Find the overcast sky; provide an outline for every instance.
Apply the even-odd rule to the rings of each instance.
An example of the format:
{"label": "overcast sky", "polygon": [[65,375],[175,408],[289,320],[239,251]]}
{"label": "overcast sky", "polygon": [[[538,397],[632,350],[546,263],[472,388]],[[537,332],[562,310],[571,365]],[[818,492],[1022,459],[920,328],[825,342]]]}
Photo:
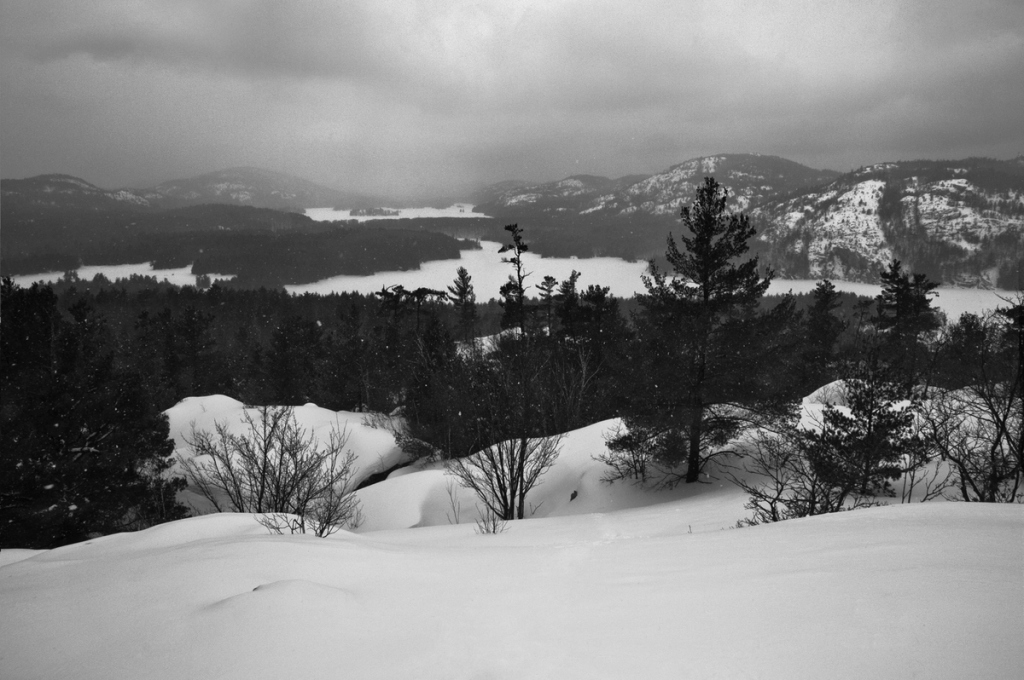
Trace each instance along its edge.
{"label": "overcast sky", "polygon": [[295,174],[337,188],[392,195],[441,194],[506,179],[550,180],[581,172],[610,176],[659,171],[689,158],[716,153],[755,152],[778,155],[818,168],[845,170],[884,160],[986,156],[1009,158],[1024,153],[1024,2],[1017,0],[622,1],[618,2],[533,1],[337,2],[92,1],[0,0],[0,175],[10,179],[54,172],[70,173],[104,187],[138,187],[233,166],[253,165]]}

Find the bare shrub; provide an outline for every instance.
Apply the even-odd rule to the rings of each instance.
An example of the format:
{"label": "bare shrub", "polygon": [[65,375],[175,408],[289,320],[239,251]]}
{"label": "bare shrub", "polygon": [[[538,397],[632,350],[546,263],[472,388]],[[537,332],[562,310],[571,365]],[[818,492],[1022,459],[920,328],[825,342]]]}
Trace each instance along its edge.
{"label": "bare shrub", "polygon": [[809,457],[809,442],[804,432],[793,427],[774,432],[759,431],[751,439],[748,451],[742,462],[743,476],[730,471],[726,476],[749,495],[745,508],[753,512],[752,517],[741,521],[740,525],[749,526],[876,505],[873,497],[858,493],[857,485],[839,484],[813,463],[813,454]]}
{"label": "bare shrub", "polygon": [[502,520],[524,519],[527,493],[538,483],[539,479],[553,464],[558,454],[563,434],[546,437],[531,438],[521,437],[501,441],[469,457],[448,461],[447,472],[458,479],[462,485],[473,491],[489,512]]}
{"label": "bare shrub", "polygon": [[967,389],[936,393],[923,410],[923,431],[930,448],[952,467],[954,479],[949,488],[954,489],[959,500],[983,502],[1019,502],[1024,499],[1024,458],[1020,449],[1022,438],[1022,405],[1019,395],[1014,395],[1003,385],[974,385]]}
{"label": "bare shrub", "polygon": [[503,533],[507,527],[507,520],[503,519],[497,515],[488,507],[478,519],[476,523],[476,533],[486,535]]}
{"label": "bare shrub", "polygon": [[353,528],[361,522],[362,514],[351,482],[355,457],[351,451],[345,451],[348,435],[346,429],[332,429],[328,440],[324,445],[298,425],[292,407],[257,407],[255,417],[248,409],[244,415],[245,433],[238,435],[232,434],[225,423],[216,423],[214,433],[194,429],[186,441],[193,456],[180,461],[192,486],[220,512],[229,511],[263,514],[262,524],[279,533],[288,528],[293,533],[312,533],[321,537],[329,535],[346,525]]}

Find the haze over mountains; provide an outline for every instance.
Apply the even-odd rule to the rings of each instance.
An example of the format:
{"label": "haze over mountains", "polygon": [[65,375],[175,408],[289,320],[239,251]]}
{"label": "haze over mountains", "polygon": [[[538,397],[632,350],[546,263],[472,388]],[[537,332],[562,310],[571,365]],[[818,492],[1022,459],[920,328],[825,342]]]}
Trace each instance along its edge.
{"label": "haze over mountains", "polygon": [[[916,270],[948,283],[1017,287],[1024,234],[1024,156],[1008,161],[980,159],[880,163],[848,173],[813,169],[780,157],[754,154],[728,154],[691,159],[653,175],[630,175],[616,179],[578,174],[555,182],[537,183],[513,180],[491,185],[464,197],[495,221],[489,225],[480,220],[454,225],[451,220],[400,220],[389,229],[404,228],[497,239],[504,223],[519,222],[538,252],[549,255],[607,255],[639,260],[661,255],[668,231],[679,232],[679,206],[689,203],[704,176],[713,176],[728,189],[731,209],[748,213],[759,231],[755,250],[784,276],[874,281],[883,265],[895,256]],[[25,273],[26,259],[60,254],[83,259],[100,242],[143,234],[221,231],[320,232],[332,228],[294,213],[313,207],[366,208],[397,205],[384,198],[338,190],[281,173],[255,168],[233,168],[142,189],[103,189],[66,174],[2,181],[4,269]]]}

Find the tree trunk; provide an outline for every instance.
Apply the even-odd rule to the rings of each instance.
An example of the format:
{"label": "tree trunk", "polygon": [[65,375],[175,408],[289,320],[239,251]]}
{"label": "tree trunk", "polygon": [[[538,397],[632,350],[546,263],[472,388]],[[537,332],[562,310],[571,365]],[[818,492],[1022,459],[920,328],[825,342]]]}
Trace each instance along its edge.
{"label": "tree trunk", "polygon": [[685,483],[690,483],[697,482],[699,478],[700,464],[700,447],[702,432],[704,406],[700,400],[697,400],[692,410],[689,431],[689,447],[687,461],[687,469],[685,479]]}

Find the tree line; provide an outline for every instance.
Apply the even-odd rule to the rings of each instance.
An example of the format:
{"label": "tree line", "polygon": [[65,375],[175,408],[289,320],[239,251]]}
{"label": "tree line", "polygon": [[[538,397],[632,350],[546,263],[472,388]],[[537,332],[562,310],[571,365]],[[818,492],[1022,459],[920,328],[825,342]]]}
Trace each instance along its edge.
{"label": "tree line", "polygon": [[[0,508],[0,546],[45,547],[176,518],[186,512],[173,498],[185,481],[166,477],[172,452],[162,411],[188,396],[223,393],[249,404],[297,405],[313,402],[330,409],[400,414],[405,425],[394,434],[411,458],[438,458],[501,521],[526,517],[528,492],[557,456],[559,434],[620,415],[625,427],[608,437],[608,479],[656,485],[705,482],[711,474],[731,475],[750,492],[755,522],[840,509],[892,492],[894,475],[925,470],[927,461],[946,460],[965,501],[1019,499],[1021,476],[1021,302],[987,318],[969,314],[949,325],[930,304],[934,283],[894,262],[881,275],[884,290],[876,300],[842,295],[826,280],[807,296],[765,297],[773,273],[747,252],[754,230],[746,216],[727,212],[725,190],[709,177],[682,213],[679,239],[668,236],[665,270],[652,266],[644,281],[646,292],[633,300],[618,300],[602,285],[579,288],[577,272],[563,282],[525,270],[522,254],[530,249],[521,227],[508,225],[502,259],[511,274],[493,302],[478,301],[471,277],[463,268],[445,289],[386,287],[374,295],[290,296],[280,291],[156,286],[141,280],[116,283],[66,281],[54,288],[3,283]],[[828,407],[819,430],[808,433],[793,424],[799,398],[839,378],[845,380],[845,407]],[[937,433],[951,421],[922,408],[926,401],[959,414],[976,411],[956,432]],[[744,431],[772,433],[744,452],[730,445]],[[988,434],[966,431],[980,420],[998,420]],[[727,453],[740,455],[740,468],[723,468]],[[934,422],[930,435],[919,425]]]}

